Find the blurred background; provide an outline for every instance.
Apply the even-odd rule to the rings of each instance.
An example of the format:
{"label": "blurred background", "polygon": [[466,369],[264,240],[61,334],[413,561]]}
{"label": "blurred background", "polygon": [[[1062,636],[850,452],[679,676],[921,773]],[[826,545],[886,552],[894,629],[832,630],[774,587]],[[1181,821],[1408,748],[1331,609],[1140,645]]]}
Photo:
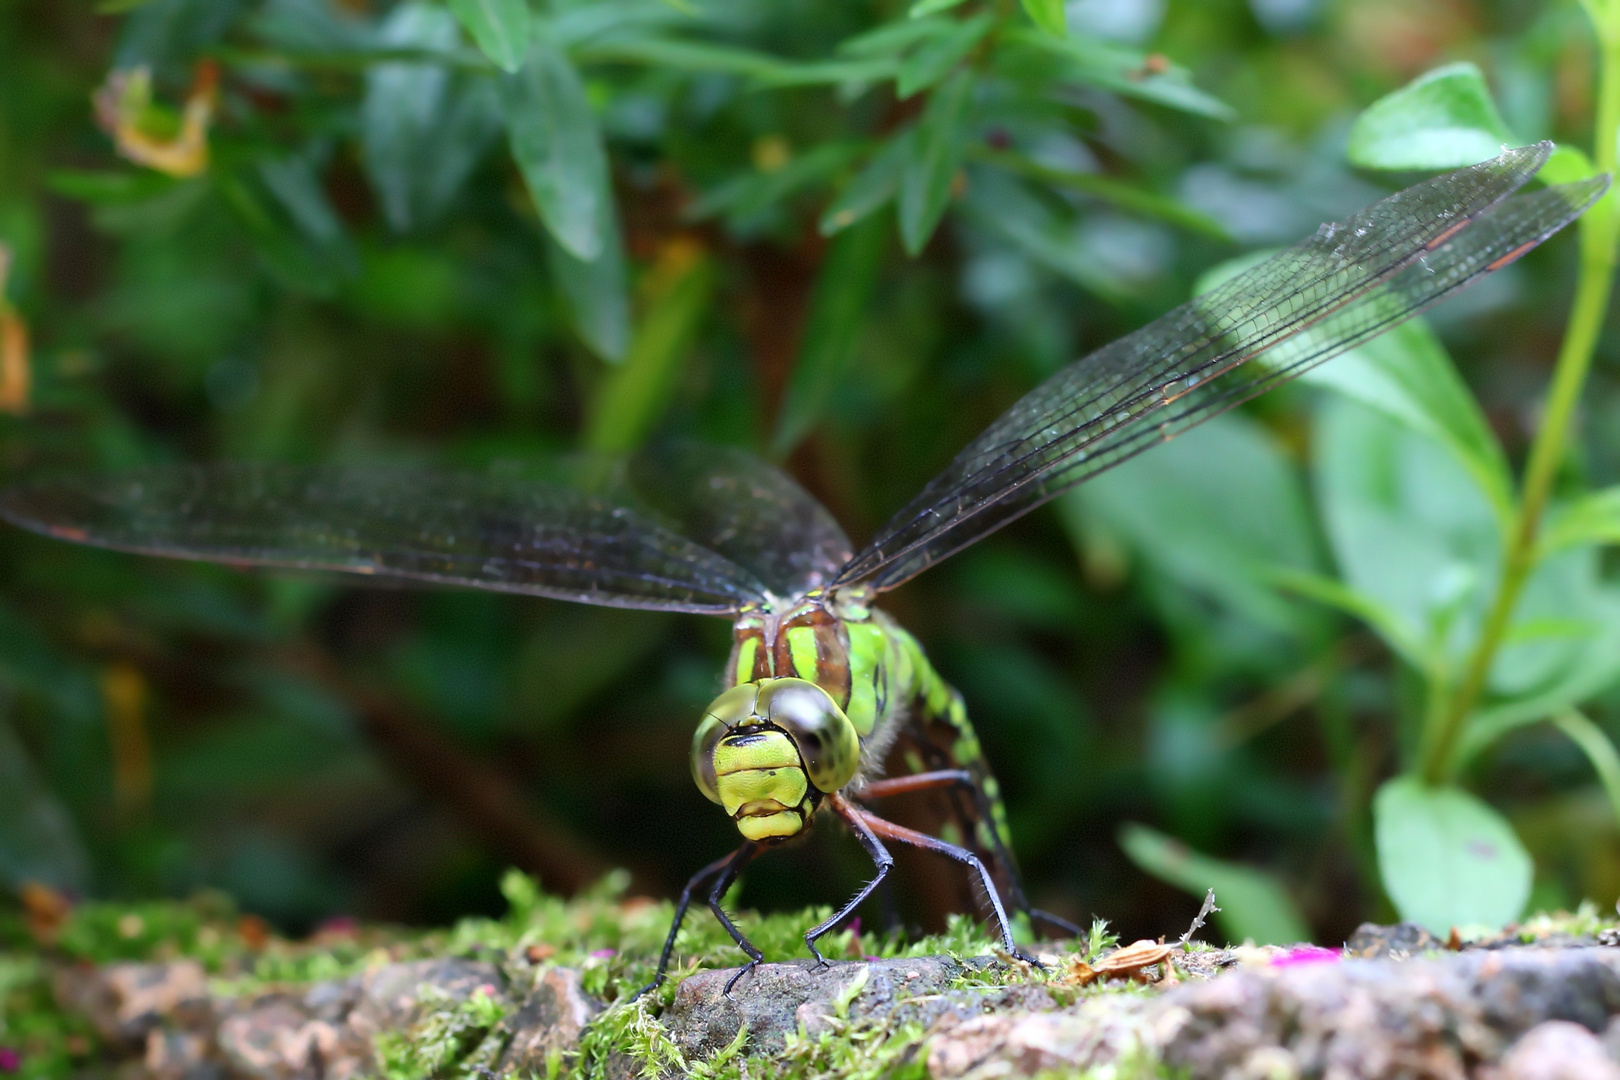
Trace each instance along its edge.
{"label": "blurred background", "polygon": [[[1355,113],[1424,70],[1457,59],[1479,63],[1518,139],[1581,139],[1590,121],[1591,33],[1576,3],[1523,0],[1074,0],[1064,9],[1072,50],[1044,53],[1017,7],[986,8],[1000,24],[911,64],[912,94],[862,68],[911,45],[880,33],[908,20],[904,2],[557,0],[532,7],[602,135],[615,214],[604,219],[605,254],[584,264],[548,234],[511,146],[513,96],[547,89],[501,75],[445,6],[372,0],[9,0],[0,6],[1,480],[46,470],[231,459],[480,465],[678,435],[751,448],[782,463],[862,541],[989,421],[1049,372],[1185,301],[1201,272],[1248,251],[1285,244],[1417,177],[1358,175],[1343,160]],[[31,880],[86,898],[180,897],[213,886],[291,934],[339,916],[427,925],[501,908],[499,873],[515,864],[564,895],[624,866],[635,892],[664,897],[736,841],[732,827],[691,785],[686,748],[730,646],[724,620],[600,609],[510,596],[381,588],[85,550],[9,529],[0,532],[0,906]],[[1368,797],[1395,768],[1412,681],[1365,629],[1267,585],[1258,562],[1329,569],[1311,447],[1320,391],[1292,385],[1100,478],[906,585],[885,601],[965,696],[1006,797],[1034,902],[1075,919],[1108,918],[1127,939],[1181,931],[1199,898],[1171,883],[1186,865],[1262,896],[1326,943],[1389,911],[1371,855]],[[1512,457],[1521,456],[1556,352],[1573,277],[1573,239],[1563,236],[1430,316]],[[1528,727],[1478,764],[1470,782],[1508,815],[1537,862],[1536,907],[1620,896],[1620,834],[1580,751],[1550,732]],[[748,871],[740,902],[765,910],[841,901],[870,871],[847,835],[829,828]],[[1575,464],[1591,485],[1620,482],[1620,358],[1612,335],[1601,345]],[[937,137],[949,143],[932,221],[897,216],[884,148]],[[897,888],[908,921],[936,927],[954,895],[923,865]],[[1620,713],[1600,700],[1592,715],[1613,732]]]}

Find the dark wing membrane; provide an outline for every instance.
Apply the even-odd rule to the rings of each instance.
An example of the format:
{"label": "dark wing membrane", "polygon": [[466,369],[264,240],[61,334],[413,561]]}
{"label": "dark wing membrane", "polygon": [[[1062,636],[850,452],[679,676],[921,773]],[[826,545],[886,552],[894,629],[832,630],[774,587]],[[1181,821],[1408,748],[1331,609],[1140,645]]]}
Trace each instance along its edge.
{"label": "dark wing membrane", "polygon": [[1545,142],[1424,182],[1375,203],[1344,223],[1324,225],[1311,237],[1057,373],[1017,403],[963,451],[841,571],[837,584],[867,581],[880,589],[891,588],[1080,482],[1403,321],[1538,244],[1583,212],[1607,187],[1606,176],[1507,199],[1541,166],[1552,145]]}
{"label": "dark wing membrane", "polygon": [[119,474],[81,476],[23,484],[0,492],[0,518],[57,538],[132,552],[237,564],[342,572],[544,596],[602,605],[729,615],[766,597],[766,586],[743,568],[634,509],[568,486],[495,475],[441,473],[377,467],[303,467],[259,463],[147,469]]}
{"label": "dark wing membrane", "polygon": [[830,583],[851,556],[851,545],[830,513],[785,473],[743,450],[677,441],[644,449],[628,460],[627,478],[639,506],[647,506],[680,533],[746,569],[780,597],[795,597]]}

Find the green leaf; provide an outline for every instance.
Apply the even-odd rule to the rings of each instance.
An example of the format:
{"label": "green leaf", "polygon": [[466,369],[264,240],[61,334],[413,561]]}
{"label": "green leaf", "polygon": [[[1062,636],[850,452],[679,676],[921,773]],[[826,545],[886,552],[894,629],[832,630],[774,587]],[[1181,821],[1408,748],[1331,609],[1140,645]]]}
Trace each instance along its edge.
{"label": "green leaf", "polygon": [[1580,498],[1556,507],[1548,517],[1539,541],[1539,551],[1543,557],[1574,547],[1590,544],[1620,544],[1620,485],[1587,494]]}
{"label": "green leaf", "polygon": [[500,80],[511,151],[547,229],[562,247],[578,259],[589,261],[601,254],[613,209],[608,165],[597,124],[578,74],[566,57],[549,42],[536,39],[521,70]]}
{"label": "green leaf", "polygon": [[1606,732],[1582,713],[1575,710],[1568,710],[1553,717],[1552,722],[1583,751],[1593,767],[1615,814],[1616,822],[1620,824],[1620,754]]}
{"label": "green leaf", "polygon": [[960,5],[965,0],[916,0],[908,11],[909,18],[916,19],[928,15],[952,9]]}
{"label": "green leaf", "polygon": [[1364,621],[1398,654],[1416,669],[1434,675],[1439,667],[1415,629],[1398,614],[1375,598],[1328,577],[1281,568],[1270,568],[1265,577],[1276,587],[1334,608]]}
{"label": "green leaf", "polygon": [[1549,186],[1583,180],[1595,175],[1595,167],[1586,154],[1577,147],[1567,144],[1558,144],[1536,175],[1537,180]]}
{"label": "green leaf", "polygon": [[179,73],[200,51],[224,38],[246,5],[240,0],[146,0],[123,21],[112,67],[125,70],[144,65],[152,68],[160,74]]}
{"label": "green leaf", "polygon": [[47,884],[59,890],[82,890],[89,884],[90,858],[68,812],[39,775],[29,757],[27,749],[6,718],[0,716],[0,885],[13,892],[28,882]]}
{"label": "green leaf", "polygon": [[508,73],[516,72],[522,65],[528,50],[530,31],[530,19],[526,0],[448,0],[450,8],[480,48],[491,61]]}
{"label": "green leaf", "polygon": [[[392,61],[369,66],[365,76],[366,88],[361,110],[361,142],[367,172],[389,225],[401,233],[422,225],[432,209],[424,197],[420,178],[434,158],[450,92],[450,72],[442,65],[429,63]],[[394,9],[380,27],[377,44],[389,48],[416,48],[432,51],[453,49],[457,42],[456,22],[446,10],[417,0],[411,0]]]}
{"label": "green leaf", "polygon": [[827,85],[876,80],[893,76],[895,69],[894,60],[882,57],[799,63],[754,50],[669,38],[649,37],[592,41],[577,48],[573,54],[582,62],[627,62],[691,72],[734,75],[752,79],[765,86]]}
{"label": "green leaf", "polygon": [[144,169],[137,172],[72,170],[62,169],[48,172],[45,182],[48,190],[95,205],[122,205],[142,202],[168,193],[189,180],[180,180],[157,171]]}
{"label": "green leaf", "polygon": [[1284,885],[1272,875],[1257,869],[1216,859],[1192,850],[1184,843],[1141,824],[1128,823],[1121,828],[1118,843],[1136,866],[1157,878],[1201,898],[1213,888],[1219,908],[1215,919],[1230,942],[1285,945],[1311,940],[1308,925]]}
{"label": "green leaf", "polygon": [[1307,382],[1328,387],[1377,410],[1443,445],[1467,471],[1490,504],[1499,524],[1505,529],[1514,516],[1514,487],[1506,456],[1477,402],[1461,378],[1433,330],[1422,319],[1413,319],[1304,374]]}
{"label": "green leaf", "polygon": [[1449,169],[1469,165],[1498,155],[1504,146],[1514,142],[1491,97],[1479,67],[1466,61],[1436,68],[1375,102],[1359,115],[1351,128],[1347,152],[1350,162],[1361,167],[1381,169]]}
{"label": "green leaf", "polygon": [[1322,519],[1344,582],[1392,613],[1417,645],[1416,651],[1442,665],[1460,661],[1476,639],[1501,558],[1501,531],[1491,503],[1469,472],[1439,442],[1345,396],[1325,398],[1315,430],[1314,472]]}
{"label": "green leaf", "polygon": [[[1470,719],[1457,754],[1464,764],[1513,730],[1555,715],[1600,694],[1620,680],[1620,590],[1604,582],[1596,548],[1569,549],[1542,559],[1536,566],[1514,610],[1515,621],[1493,663],[1488,686],[1492,696]],[[1560,632],[1549,634],[1534,631],[1553,626]]]}
{"label": "green leaf", "polygon": [[[975,145],[968,147],[967,156],[971,160],[988,164],[1042,184],[1064,188],[1090,196],[1141,216],[1153,218],[1224,241],[1231,241],[1231,236],[1221,224],[1207,215],[1173,199],[1153,193],[1131,183],[1094,173],[1054,168],[1016,152]],[[1254,263],[1245,261],[1245,268]]]}
{"label": "green leaf", "polygon": [[1148,562],[1151,572],[1223,603],[1263,625],[1288,629],[1297,625],[1297,610],[1277,596],[1266,571],[1273,566],[1307,573],[1321,565],[1309,503],[1301,477],[1270,435],[1248,417],[1229,413],[1097,477],[1064,497],[1066,511],[1075,509],[1129,543]]}
{"label": "green leaf", "polygon": [[832,236],[870,215],[894,198],[907,162],[914,153],[912,145],[916,136],[915,128],[908,128],[891,137],[847,184],[822,215],[818,226],[823,235]]}
{"label": "green leaf", "polygon": [[920,18],[914,14],[911,18],[883,24],[844,40],[836,48],[840,54],[862,58],[895,58],[917,44],[947,34],[954,24],[950,19],[940,17]]}
{"label": "green leaf", "polygon": [[748,171],[721,184],[703,195],[686,211],[689,220],[701,220],[725,212],[733,230],[746,230],[763,214],[786,198],[823,182],[847,166],[864,148],[861,143],[834,141],[823,143],[793,158],[780,168],[770,172]]}
{"label": "green leaf", "polygon": [[1117,303],[1140,291],[1139,283],[1110,272],[1077,239],[1078,223],[1061,201],[1044,199],[1033,189],[1015,178],[983,170],[973,170],[960,212],[978,227],[1009,242],[1031,260],[1071,280],[1096,295]]}
{"label": "green leaf", "polygon": [[543,237],[553,281],[565,298],[570,316],[582,340],[601,358],[615,362],[623,359],[629,344],[630,324],[626,269],[616,216],[610,216],[601,252],[592,260],[582,260],[565,249],[547,234]]}
{"label": "green leaf", "polygon": [[771,450],[778,457],[786,456],[815,424],[835,389],[847,372],[883,258],[888,231],[885,221],[870,219],[841,233],[830,245],[819,274],[801,347],[777,422]]}
{"label": "green leaf", "polygon": [[1056,38],[1067,39],[1068,33],[1064,0],[1022,0],[1023,9],[1037,27]]}
{"label": "green leaf", "polygon": [[666,408],[692,340],[709,303],[715,276],[710,258],[697,247],[678,242],[671,245],[643,282],[647,304],[624,364],[613,371],[595,399],[584,440],[587,450],[622,451],[641,445]]}
{"label": "green leaf", "polygon": [[994,25],[994,18],[986,12],[952,25],[943,33],[925,42],[907,56],[901,65],[897,77],[897,94],[903,100],[939,82],[979,43]]}
{"label": "green leaf", "polygon": [[934,232],[949,201],[950,189],[961,162],[966,114],[974,85],[972,72],[960,71],[934,91],[919,124],[901,175],[898,198],[901,237],[907,252],[914,256],[920,253]]}
{"label": "green leaf", "polygon": [[1529,895],[1533,874],[1532,861],[1506,820],[1491,807],[1466,792],[1452,787],[1430,787],[1414,776],[1392,779],[1381,786],[1374,799],[1375,839],[1379,869],[1385,889],[1403,920],[1416,923],[1443,938],[1455,927],[1482,925],[1496,928],[1520,918]]}
{"label": "green leaf", "polygon": [[[1504,452],[1478,404],[1432,329],[1421,319],[1412,319],[1303,374],[1302,382],[1331,388],[1440,443],[1456,457],[1491,503],[1502,529],[1507,530],[1515,514],[1514,484]],[[1270,252],[1259,252],[1223,263],[1202,275],[1194,287],[1195,294],[1204,294],[1266,258]],[[1311,330],[1283,347],[1308,351],[1314,348]],[[1276,362],[1263,354],[1259,362]]]}
{"label": "green leaf", "polygon": [[1120,95],[1159,104],[1172,109],[1223,121],[1235,119],[1236,112],[1223,102],[1193,85],[1187,72],[1179,67],[1162,68],[1149,64],[1146,54],[1092,38],[1067,35],[1060,39],[1038,29],[1012,27],[1002,32],[996,52],[997,71],[1015,79],[1027,79],[1047,68],[1052,68],[1051,77],[1096,86]]}

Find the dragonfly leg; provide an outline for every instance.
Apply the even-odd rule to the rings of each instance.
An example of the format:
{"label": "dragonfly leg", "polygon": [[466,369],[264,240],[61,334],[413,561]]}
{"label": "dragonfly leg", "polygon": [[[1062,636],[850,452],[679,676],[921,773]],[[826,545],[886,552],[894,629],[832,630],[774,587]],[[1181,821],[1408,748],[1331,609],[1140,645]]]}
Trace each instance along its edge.
{"label": "dragonfly leg", "polygon": [[708,905],[715,916],[734,941],[750,958],[750,962],[739,969],[727,982],[722,993],[729,998],[733,987],[741,977],[754,969],[764,959],[763,955],[734,924],[724,909],[721,902],[724,895],[736,879],[743,867],[759,853],[760,845],[748,841],[732,855],[715,881],[708,898]]}
{"label": "dragonfly leg", "polygon": [[634,1000],[655,989],[663,982],[673,953],[678,933],[689,907],[694,892],[706,881],[723,870],[747,848],[754,846],[750,844],[707,865],[692,876],[682,890],[671,926],[662,951],[653,981],[636,992],[630,1000]]}
{"label": "dragonfly leg", "polygon": [[1018,946],[1012,938],[1010,921],[988,869],[980,858],[968,849],[882,819],[866,811],[855,809],[854,814],[879,837],[910,845],[940,854],[969,867],[977,876],[984,890],[1005,949],[1010,955],[1039,967],[1045,966]]}
{"label": "dragonfly leg", "polygon": [[[970,771],[965,769],[948,769],[870,781],[862,792],[864,797],[877,798],[947,787],[957,787],[970,793],[982,821],[995,821],[988,799]],[[1080,937],[1084,933],[1080,927],[1054,914],[1034,907],[1028,903],[1015,862],[1006,848],[998,829],[990,828],[989,833],[997,856],[1007,871],[1013,905],[1028,916],[1032,923],[1045,928],[1048,937]]]}
{"label": "dragonfly leg", "polygon": [[857,809],[836,792],[828,795],[828,805],[845,821],[876,865],[876,873],[845,906],[828,919],[806,932],[804,939],[809,950],[822,967],[829,963],[816,946],[815,942],[849,917],[862,902],[886,879],[893,864],[893,858],[872,830],[861,818]]}

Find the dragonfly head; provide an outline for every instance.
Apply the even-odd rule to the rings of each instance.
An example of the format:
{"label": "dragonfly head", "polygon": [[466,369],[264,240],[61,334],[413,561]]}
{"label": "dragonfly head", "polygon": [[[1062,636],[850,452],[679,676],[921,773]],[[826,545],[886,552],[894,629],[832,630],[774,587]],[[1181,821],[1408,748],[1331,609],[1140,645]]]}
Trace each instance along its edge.
{"label": "dragonfly head", "polygon": [[802,832],[823,795],[839,790],[855,778],[860,756],[859,736],[843,711],[824,689],[806,680],[782,677],[742,683],[725,692],[711,704],[693,738],[691,763],[694,780],[705,796],[725,809],[746,839],[766,843],[780,842]]}

